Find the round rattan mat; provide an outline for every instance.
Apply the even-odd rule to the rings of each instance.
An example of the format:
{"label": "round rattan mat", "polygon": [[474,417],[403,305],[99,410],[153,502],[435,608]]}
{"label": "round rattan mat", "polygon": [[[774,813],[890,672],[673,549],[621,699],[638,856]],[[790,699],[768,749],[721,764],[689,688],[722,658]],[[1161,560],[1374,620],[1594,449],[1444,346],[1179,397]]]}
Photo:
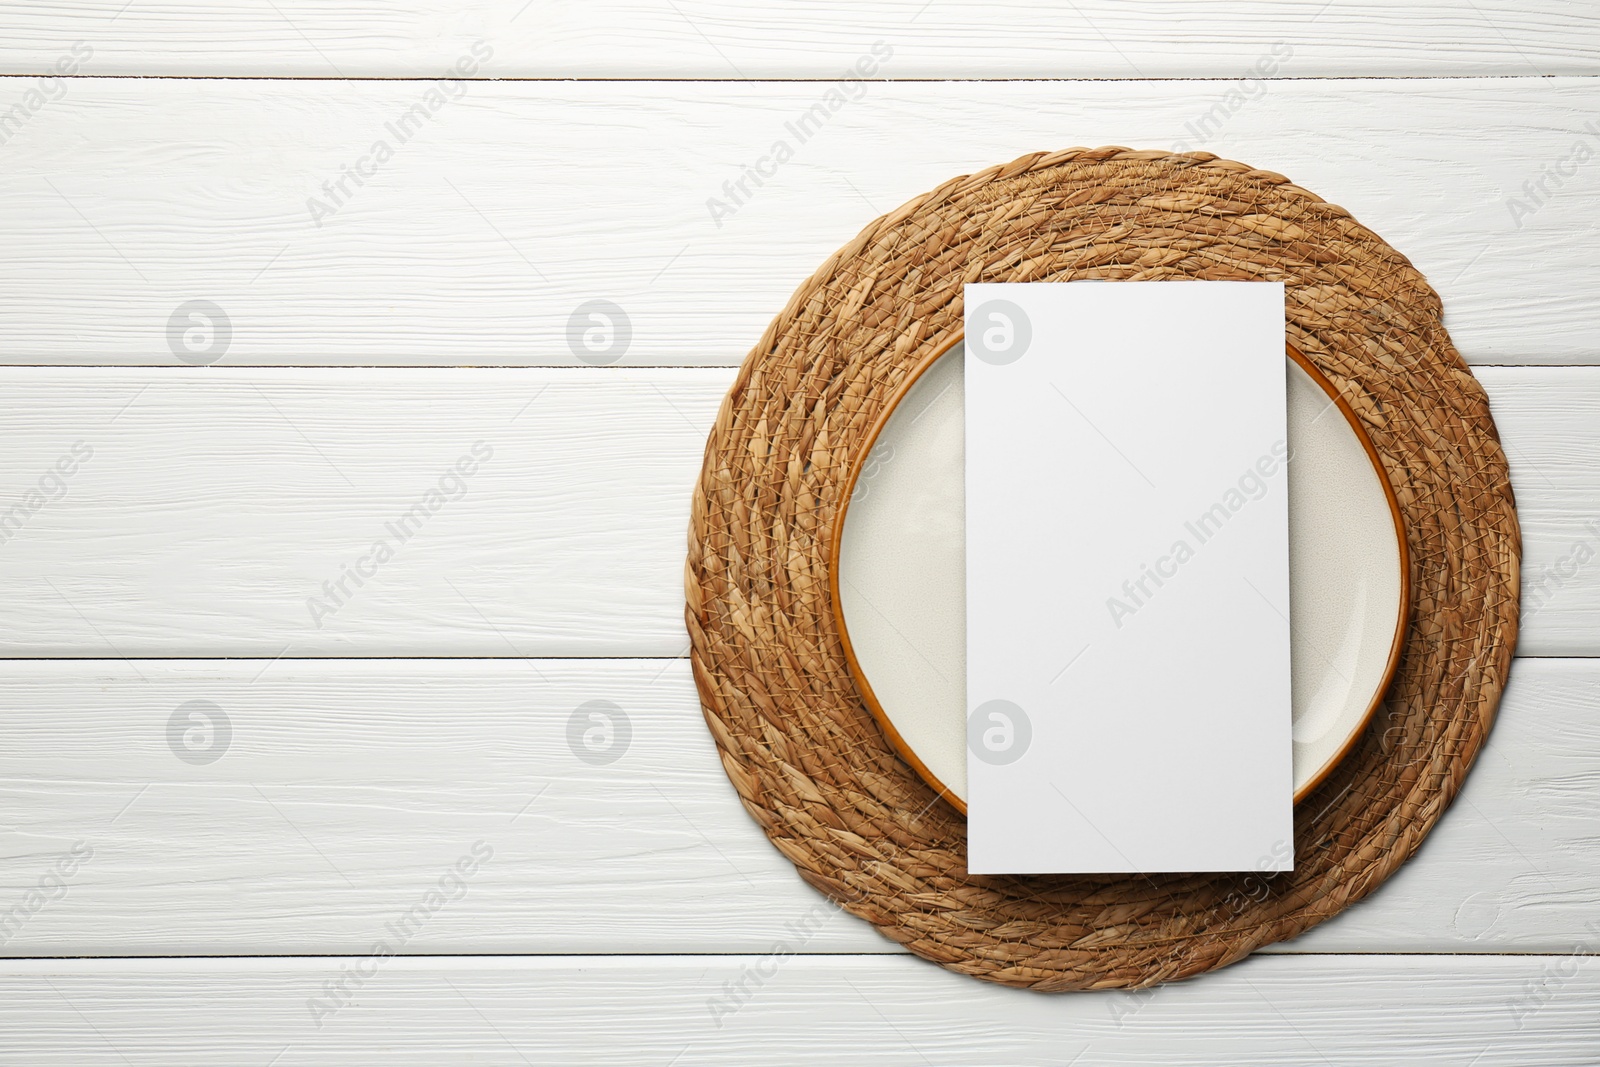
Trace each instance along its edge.
{"label": "round rattan mat", "polygon": [[[1368,895],[1409,858],[1459,790],[1491,724],[1515,642],[1520,546],[1508,471],[1485,396],[1442,328],[1440,300],[1407,260],[1343,211],[1276,175],[1201,153],[1180,155],[1106,148],[1033,155],[945,184],[871,224],[802,284],[747,358],[715,421],[692,509],[685,588],[694,677],[724,766],[746,808],[805,880],[919,955],[973,977],[1044,990],[1147,986],[1213,969],[1313,926]],[[1279,279],[1287,284],[1287,338],[1325,372],[1364,422],[1397,492],[1406,521],[1414,605],[1403,661],[1387,698],[1358,746],[1295,811],[1295,871],[1279,874],[974,877],[965,871],[965,820],[896,755],[852,684],[829,601],[828,549],[843,486],[867,433],[906,376],[961,331],[963,283],[1084,279]]]}

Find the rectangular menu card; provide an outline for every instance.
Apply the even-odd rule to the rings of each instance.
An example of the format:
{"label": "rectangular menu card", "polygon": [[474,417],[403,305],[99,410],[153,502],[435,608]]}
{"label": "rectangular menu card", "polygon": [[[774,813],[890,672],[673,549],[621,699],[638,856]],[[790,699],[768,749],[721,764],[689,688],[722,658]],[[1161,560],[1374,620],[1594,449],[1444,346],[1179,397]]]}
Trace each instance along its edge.
{"label": "rectangular menu card", "polygon": [[1292,749],[1284,289],[1281,283],[1220,281],[1082,282],[966,285],[965,289],[965,443],[969,867],[972,873],[1119,873],[1292,870]]}

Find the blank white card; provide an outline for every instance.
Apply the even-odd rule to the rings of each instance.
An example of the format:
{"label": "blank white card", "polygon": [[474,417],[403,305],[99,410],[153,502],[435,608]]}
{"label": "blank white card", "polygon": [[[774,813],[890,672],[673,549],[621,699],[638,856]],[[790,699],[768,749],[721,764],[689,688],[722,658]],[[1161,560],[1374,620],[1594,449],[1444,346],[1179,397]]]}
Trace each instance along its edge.
{"label": "blank white card", "polygon": [[967,681],[970,869],[974,874],[1292,870],[1292,763],[1287,503],[1284,290],[1280,283],[1175,281],[976,284],[965,287]]}

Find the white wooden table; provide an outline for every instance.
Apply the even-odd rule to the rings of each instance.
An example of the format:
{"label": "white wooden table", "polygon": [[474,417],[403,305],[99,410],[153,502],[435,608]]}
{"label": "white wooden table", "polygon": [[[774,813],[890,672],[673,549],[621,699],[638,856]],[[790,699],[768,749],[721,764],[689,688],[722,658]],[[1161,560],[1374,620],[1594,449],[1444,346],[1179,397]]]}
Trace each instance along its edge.
{"label": "white wooden table", "polygon": [[[729,0],[414,0],[382,6],[290,0],[51,0],[0,12],[0,503],[0,1026],[0,1062],[22,1064],[828,1063],[1595,1064],[1600,1055],[1600,463],[1600,14],[1581,0],[1343,0],[813,1],[763,9]],[[681,622],[682,556],[691,489],[714,410],[744,353],[798,282],[867,221],[945,179],[1032,151],[1078,144],[1201,148],[1277,171],[1350,210],[1411,258],[1443,295],[1453,336],[1489,391],[1512,464],[1525,540],[1525,629],[1498,723],[1464,793],[1404,872],[1336,921],[1223,972],[1149,993],[1037,996],[967,981],[912,958],[805,887],[737,804],[699,715]],[[620,307],[627,330],[584,338],[568,319],[594,299]],[[879,82],[832,84],[878,43]]]}

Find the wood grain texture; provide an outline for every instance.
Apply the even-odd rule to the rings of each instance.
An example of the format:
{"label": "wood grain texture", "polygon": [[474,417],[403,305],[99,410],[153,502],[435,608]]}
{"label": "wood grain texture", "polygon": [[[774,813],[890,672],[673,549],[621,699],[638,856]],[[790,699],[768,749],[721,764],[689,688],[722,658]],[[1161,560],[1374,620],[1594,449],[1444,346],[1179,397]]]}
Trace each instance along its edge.
{"label": "wood grain texture", "polygon": [[[1348,209],[1414,260],[1443,295],[1456,342],[1476,364],[1600,363],[1590,296],[1600,269],[1592,216],[1600,93],[1588,76],[1600,69],[1600,28],[1590,5],[1571,0],[1229,1],[821,0],[758,8],[722,0],[336,5],[297,0],[40,1],[0,12],[0,75],[1,126],[0,363],[83,367],[0,371],[7,398],[0,505],[0,655],[108,658],[0,662],[0,952],[17,955],[339,952],[323,959],[11,959],[0,966],[0,1063],[789,1063],[803,1057],[891,1063],[1595,1063],[1599,1048],[1595,951],[1596,662],[1521,659],[1481,766],[1416,860],[1371,899],[1277,953],[1150,995],[1042,998],[965,981],[911,959],[804,888],[738,807],[707,736],[681,661],[300,659],[296,656],[676,656],[686,497],[727,371],[389,372],[385,366],[582,365],[567,323],[587,300],[616,301],[633,331],[620,365],[734,366],[802,278],[869,220],[957,173],[1071,143],[1200,148],[1277,170]],[[1595,371],[1482,368],[1512,461],[1526,533],[1525,654],[1593,656],[1600,633],[1600,438]],[[1083,78],[1075,82],[869,85],[717,225],[707,201],[741,178],[876,40],[895,49],[874,78]],[[319,629],[304,604],[481,439],[495,454]],[[401,142],[386,126],[426,99],[432,81],[347,83],[339,78],[438,78],[482,41],[491,51],[474,78],[730,78],[726,83],[471,84]],[[319,1030],[307,1002],[347,975],[396,922],[410,952],[685,953],[390,960]],[[632,739],[615,763],[584,763],[568,734],[574,711],[597,699],[626,711]],[[219,303],[232,330],[217,369],[185,370],[183,341],[215,337],[173,312],[192,299]],[[396,150],[317,223],[308,204],[383,138]],[[228,751],[216,762],[184,762],[217,738],[172,713],[198,699],[229,715]],[[1240,83],[1281,42],[1276,79],[1371,77],[1373,81]],[[480,841],[495,851],[457,888],[443,879]],[[227,366],[365,366],[350,372],[238,372]],[[136,80],[95,75],[193,75],[314,81]],[[741,984],[756,994],[731,1015],[710,1005]],[[410,930],[431,887],[451,898]],[[119,656],[255,656],[248,660],[122,660]],[[73,56],[80,78],[37,82]],[[1461,951],[1454,957],[1299,953]]]}
{"label": "wood grain texture", "polygon": [[0,625],[0,654],[16,656],[279,655],[677,655],[685,651],[681,577],[690,490],[714,411],[732,378],[726,370],[630,371],[421,371],[53,370],[32,368],[7,371],[8,432],[0,453],[10,477],[5,500],[24,505],[76,443],[93,452],[65,481],[65,494],[16,519],[0,549],[0,586],[19,608]]}
{"label": "wood grain texture", "polygon": [[1088,78],[1240,77],[1277,41],[1293,45],[1293,61],[1280,73],[1291,76],[1580,74],[1600,70],[1600,40],[1592,8],[1576,0],[1481,0],[1472,4],[1420,0],[1398,7],[1373,0],[1202,2],[1081,0],[1066,7],[1038,0],[878,0],[868,3],[821,0],[753,6],[726,0],[603,0],[582,4],[516,0],[419,0],[377,7],[298,0],[175,0],[127,5],[124,0],[50,1],[10,9],[0,20],[0,72],[33,74],[48,71],[57,51],[77,39],[92,43],[99,74],[228,76],[435,77],[478,39],[494,42],[493,77],[826,78],[849,66],[873,39],[891,40],[899,51],[894,77],[947,78],[1083,77]]}
{"label": "wood grain texture", "polygon": [[[502,960],[452,958],[382,960],[352,991],[354,999],[330,1014],[312,1015],[325,983],[341,978],[340,961],[317,959],[140,962],[76,961],[14,963],[0,971],[0,1023],[7,1036],[6,1058],[31,1065],[80,1064],[418,1064],[735,1064],[741,1067],[830,1061],[889,1065],[1060,1064],[1311,1065],[1586,1065],[1594,1063],[1600,985],[1594,960],[1559,957],[1270,957],[1244,961],[1205,978],[1138,993],[1030,994],[977,983],[910,958],[646,957]],[[732,1010],[729,992],[741,983],[747,992]]]}
{"label": "wood grain texture", "polygon": [[[0,372],[9,406],[0,459],[9,473],[0,501],[0,592],[10,607],[0,619],[0,657],[237,656],[675,656],[684,653],[682,570],[690,497],[714,413],[734,374],[722,369],[323,370],[12,368]],[[1600,486],[1600,368],[1481,368],[1512,463],[1531,581],[1551,573],[1528,611],[1518,651],[1525,655],[1600,655]],[[470,476],[456,480],[450,470],[479,442],[493,453]],[[93,450],[68,476],[51,474],[76,446]],[[442,486],[447,495],[426,518],[413,511]]]}
{"label": "wood grain texture", "polygon": [[1600,615],[1600,499],[1589,495],[1600,486],[1600,433],[1572,432],[1578,426],[1600,427],[1600,391],[1600,370],[1572,368],[1531,371],[1486,366],[1475,371],[1490,395],[1492,411],[1510,464],[1523,538],[1521,620],[1518,652],[1527,655],[1596,655]]}
{"label": "wood grain texture", "polygon": [[[11,956],[362,953],[400,925],[408,953],[762,952],[786,937],[807,953],[900,951],[867,924],[835,910],[803,883],[742,808],[718,761],[684,661],[279,660],[271,661],[12,662],[0,666],[0,715],[7,724],[0,774],[0,953]],[[1464,792],[1408,866],[1368,900],[1276,952],[1562,952],[1599,943],[1600,856],[1592,846],[1600,768],[1600,660],[1517,660],[1496,728]],[[403,916],[442,883],[449,899],[408,928]],[[470,875],[451,881],[451,867],[476,849],[490,852]],[[91,854],[54,882],[46,878],[75,847]],[[27,893],[43,884],[49,899],[29,903]],[[212,731],[192,713],[205,700]]]}
{"label": "wood grain texture", "polygon": [[[1347,209],[1414,261],[1444,298],[1449,329],[1468,360],[1481,364],[1593,362],[1600,255],[1591,207],[1600,171],[1600,81],[1584,79],[1277,81],[1246,99],[1221,82],[1116,81],[856,84],[852,98],[822,83],[467,83],[96,79],[64,79],[3,143],[7,167],[0,217],[9,249],[0,266],[0,362],[182,366],[188,344],[225,365],[578,365],[601,358],[634,365],[737,365],[798,284],[872,219],[951,178],[1031,152],[1079,144],[1202,149],[1276,171]],[[628,320],[627,343],[609,337],[599,358],[570,340],[594,323],[579,310],[597,298],[617,304]],[[184,315],[173,316],[194,299],[218,304],[232,329],[225,345]],[[0,112],[35,91],[29,81],[0,83]]]}

